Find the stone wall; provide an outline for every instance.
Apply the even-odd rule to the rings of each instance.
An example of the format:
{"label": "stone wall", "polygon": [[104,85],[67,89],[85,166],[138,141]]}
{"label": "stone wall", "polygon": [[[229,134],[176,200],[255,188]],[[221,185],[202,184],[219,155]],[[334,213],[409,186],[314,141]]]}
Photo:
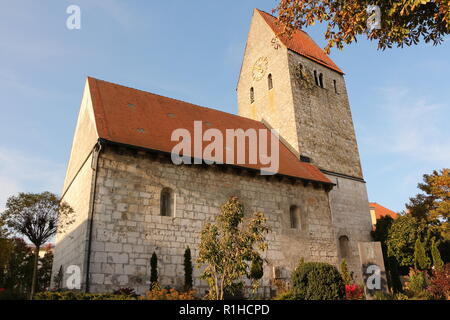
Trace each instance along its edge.
{"label": "stone wall", "polygon": [[[298,141],[300,153],[310,157],[315,165],[322,169],[355,177],[362,178],[362,173],[357,143],[345,83],[344,77],[338,73],[291,51],[288,53],[289,59],[289,70],[291,79]],[[323,89],[315,84],[314,71],[319,75],[323,74]],[[333,81],[337,82],[335,90]]]}
{"label": "stone wall", "polygon": [[[301,183],[294,184],[274,178],[254,177],[202,166],[175,166],[168,160],[152,160],[148,154],[142,153],[135,154],[123,149],[119,151],[111,147],[103,150],[99,162],[97,193],[95,202],[90,272],[91,278],[91,291],[98,292],[108,291],[121,286],[136,287],[141,294],[147,289],[150,275],[150,257],[154,251],[158,254],[159,280],[163,286],[182,287],[184,279],[183,256],[186,246],[190,246],[195,261],[200,231],[205,222],[214,221],[221,205],[234,195],[238,196],[245,206],[247,215],[259,210],[265,214],[273,231],[269,236],[269,246],[263,284],[270,286],[274,267],[283,267],[286,275],[298,262],[301,257],[311,261],[337,262],[336,241],[331,222],[328,193],[322,189],[316,189],[310,185],[306,187]],[[160,216],[160,193],[163,188],[171,188],[174,193],[174,215],[170,217]],[[289,207],[296,204],[299,208],[302,229],[290,229]],[[204,289],[206,284],[198,279],[199,270],[195,269],[195,287]]]}
{"label": "stone wall", "polygon": [[349,241],[349,256],[344,257],[339,250],[339,260],[345,258],[348,263],[349,267],[355,274],[355,278],[358,282],[362,280],[360,259],[358,248],[358,242],[366,242],[371,241],[370,233],[372,229],[369,209],[367,192],[365,183],[360,181],[343,177],[339,177],[335,175],[327,175],[327,177],[337,185],[329,193],[332,215],[332,219],[337,241],[342,236],[348,237]]}
{"label": "stone wall", "polygon": [[[91,167],[92,159],[92,154],[84,164],[76,176],[70,187],[64,195],[62,200],[68,203],[74,210],[74,216],[75,220],[73,224],[62,233],[60,229],[56,237],[55,245],[54,258],[52,269],[52,286],[55,286],[53,276],[57,274],[61,266],[64,273],[63,285],[64,287],[68,274],[65,274],[67,267],[71,265],[79,266],[82,274],[84,273],[87,248],[87,240],[88,232],[87,232],[89,208],[93,175],[93,171]],[[81,284],[84,288],[85,277],[82,277]]]}

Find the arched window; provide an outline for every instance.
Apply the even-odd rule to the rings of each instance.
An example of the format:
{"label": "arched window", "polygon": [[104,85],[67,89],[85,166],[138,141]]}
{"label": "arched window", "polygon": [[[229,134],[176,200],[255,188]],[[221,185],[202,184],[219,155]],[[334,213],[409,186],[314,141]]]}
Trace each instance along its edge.
{"label": "arched window", "polygon": [[173,193],[171,189],[169,188],[165,188],[161,191],[160,202],[160,215],[163,216],[172,216],[173,206],[172,204],[173,200]]}
{"label": "arched window", "polygon": [[335,93],[339,93],[337,91],[337,84],[336,80],[333,80],[333,84]]}
{"label": "arched window", "polygon": [[347,236],[343,235],[344,236],[339,237],[339,247],[341,258],[345,258],[349,257],[350,253],[349,244],[349,239]]}
{"label": "arched window", "polygon": [[315,83],[318,87],[319,86],[318,75],[317,77],[317,72],[318,71],[314,70],[314,73]]}
{"label": "arched window", "polygon": [[322,88],[324,88],[323,79],[323,75],[324,74],[320,73],[319,78],[319,86]]}
{"label": "arched window", "polygon": [[272,74],[269,74],[268,77],[268,88],[270,91],[273,87],[273,83]]}
{"label": "arched window", "polygon": [[299,225],[298,220],[299,220],[298,213],[298,207],[294,205],[293,204],[290,208],[290,227],[293,229],[297,229]]}
{"label": "arched window", "polygon": [[250,90],[250,102],[253,103],[254,103],[255,98],[254,95],[254,90],[253,86]]}

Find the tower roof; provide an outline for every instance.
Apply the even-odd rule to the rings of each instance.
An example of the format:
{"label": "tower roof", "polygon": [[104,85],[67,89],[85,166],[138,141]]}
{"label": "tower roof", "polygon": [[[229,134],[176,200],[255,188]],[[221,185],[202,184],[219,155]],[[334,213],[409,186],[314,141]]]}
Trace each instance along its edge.
{"label": "tower roof", "polygon": [[[241,129],[245,130],[252,129],[267,129],[263,123],[235,115],[146,92],[88,77],[88,82],[92,103],[97,133],[99,138],[120,144],[171,153],[173,149],[179,142],[171,139],[174,129],[187,129],[194,138],[194,121],[202,121],[204,130],[211,128],[218,129],[225,138],[227,129]],[[317,181],[325,184],[332,185],[331,181],[314,165],[300,161],[281,141],[277,139],[279,147],[279,167],[278,174],[310,181]],[[259,170],[268,167],[260,163],[253,164],[248,160],[249,150],[249,143],[246,143],[246,160],[244,164],[234,165],[246,168]],[[206,146],[211,142],[203,142],[203,151]],[[195,153],[191,150],[191,154],[182,154],[186,156],[191,156]],[[223,155],[227,151],[224,143]],[[238,146],[235,143],[235,156]],[[267,150],[271,150],[269,145]],[[234,161],[231,165],[238,162]]]}
{"label": "tower roof", "polygon": [[[337,72],[341,74],[345,74],[315,42],[307,33],[299,29],[295,29],[291,37],[283,36],[278,36],[280,40],[288,49],[293,51],[301,55]],[[257,12],[263,17],[266,22],[274,32],[276,34],[281,33],[283,28],[282,25],[278,23],[278,19],[270,14],[260,10],[256,9]]]}

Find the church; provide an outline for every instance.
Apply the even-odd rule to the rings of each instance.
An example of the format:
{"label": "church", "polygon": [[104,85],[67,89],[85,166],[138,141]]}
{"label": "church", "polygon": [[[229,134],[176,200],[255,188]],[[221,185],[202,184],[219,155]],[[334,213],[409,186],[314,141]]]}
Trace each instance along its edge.
{"label": "church", "polygon": [[[276,280],[287,280],[300,260],[326,262],[337,266],[345,258],[357,282],[363,281],[358,243],[370,242],[371,221],[368,200],[343,72],[304,31],[296,30],[291,37],[276,36],[280,32],[276,17],[255,8],[237,86],[238,116],[92,78],[87,79],[83,95],[61,198],[75,210],[75,223],[57,236],[53,268],[53,275],[74,265],[80,267],[81,289],[88,292],[110,292],[121,287],[131,287],[141,294],[149,289],[150,259],[153,252],[157,253],[159,281],[163,287],[182,288],[184,280],[183,254],[188,245],[196,260],[200,232],[205,222],[213,222],[223,204],[232,196],[237,196],[245,208],[245,214],[263,212],[272,230],[268,237],[268,250],[264,255],[264,275],[261,282],[261,294],[267,297],[273,293]],[[261,174],[261,164],[247,162],[236,164],[226,162],[219,164],[174,164],[171,153],[177,142],[172,140],[172,132],[181,128],[194,133],[194,123],[223,132],[230,129],[255,130],[274,129],[278,131],[277,145],[279,163],[277,172],[267,175]],[[200,270],[194,267],[194,288],[201,293],[207,291],[207,284],[199,278]],[[61,286],[66,287],[66,273]]]}

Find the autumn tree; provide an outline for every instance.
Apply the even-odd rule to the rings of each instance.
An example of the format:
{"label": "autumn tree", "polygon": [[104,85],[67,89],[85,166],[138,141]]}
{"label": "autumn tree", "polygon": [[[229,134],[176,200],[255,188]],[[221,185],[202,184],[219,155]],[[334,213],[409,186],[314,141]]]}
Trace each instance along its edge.
{"label": "autumn tree", "polygon": [[250,266],[251,262],[256,260],[260,257],[260,253],[266,251],[268,246],[265,236],[270,231],[265,216],[261,213],[255,213],[250,219],[244,219],[244,207],[235,196],[233,197],[221,207],[220,214],[217,216],[215,224],[210,223],[206,224],[201,232],[199,250],[199,256],[197,261],[201,266],[205,266],[202,276],[208,283],[210,288],[209,298],[216,300],[223,300],[225,289],[231,287],[244,276],[250,277]]}
{"label": "autumn tree", "polygon": [[[362,35],[368,39],[378,41],[378,49],[391,48],[395,45],[401,47],[414,45],[422,41],[436,45],[442,43],[446,35],[450,33],[450,15],[449,10],[450,0],[397,0],[387,1],[383,0],[359,1],[333,0],[280,0],[279,5],[272,11],[278,15],[284,30],[283,34],[289,36],[295,28],[303,29],[316,23],[326,23],[327,27],[325,38],[328,42],[325,50],[328,54],[332,47],[342,48],[346,45],[357,41],[357,36]],[[376,18],[374,10],[368,10],[368,5],[378,5],[381,25],[379,29],[369,29],[367,25],[368,20]]]}
{"label": "autumn tree", "polygon": [[417,194],[414,198],[410,198],[410,202],[406,206],[410,214],[415,217],[426,222],[434,231],[438,231],[444,239],[450,240],[450,169],[443,169],[439,171],[435,171],[431,174],[425,174],[423,177],[423,183],[419,183],[418,187],[423,193]]}
{"label": "autumn tree", "polygon": [[39,251],[41,247],[53,237],[58,231],[62,232],[73,222],[72,217],[73,209],[66,203],[59,200],[57,196],[49,192],[39,193],[41,194],[25,193],[20,193],[16,196],[12,196],[7,200],[6,209],[2,215],[8,226],[12,231],[25,237],[34,245],[34,252],[33,273],[30,294],[30,299],[33,298],[37,285]]}

